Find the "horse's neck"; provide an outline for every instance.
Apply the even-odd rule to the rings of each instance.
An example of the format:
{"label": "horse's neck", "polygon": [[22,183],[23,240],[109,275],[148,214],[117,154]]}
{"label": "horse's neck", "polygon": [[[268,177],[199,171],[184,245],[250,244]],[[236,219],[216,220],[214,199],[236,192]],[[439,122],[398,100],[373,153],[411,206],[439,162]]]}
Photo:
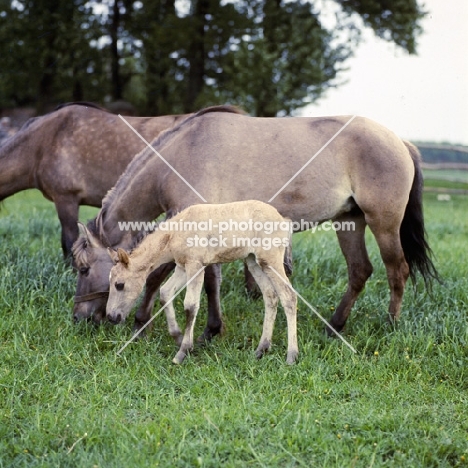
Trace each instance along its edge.
{"label": "horse's neck", "polygon": [[152,229],[152,221],[160,215],[162,211],[154,200],[146,200],[148,194],[138,193],[135,191],[127,196],[124,195],[116,198],[114,201],[101,210],[97,218],[97,229],[102,242],[106,245],[114,248],[119,247],[126,249],[130,249],[135,243],[137,238],[141,235],[141,231]]}
{"label": "horse's neck", "polygon": [[35,187],[36,183],[34,173],[41,152],[37,146],[33,141],[32,134],[28,129],[19,132],[4,142],[0,147],[0,201],[20,191]]}

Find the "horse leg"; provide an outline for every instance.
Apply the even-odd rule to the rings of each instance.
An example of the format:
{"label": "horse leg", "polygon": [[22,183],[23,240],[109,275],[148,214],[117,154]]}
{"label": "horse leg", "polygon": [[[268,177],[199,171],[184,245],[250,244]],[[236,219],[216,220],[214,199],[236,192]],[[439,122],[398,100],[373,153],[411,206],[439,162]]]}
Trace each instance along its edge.
{"label": "horse leg", "polygon": [[[341,230],[336,231],[340,247],[347,263],[348,275],[348,287],[337,308],[330,321],[330,325],[339,332],[343,329],[349,316],[351,310],[357,298],[364,287],[367,280],[372,274],[373,268],[368,256],[367,250],[365,244],[365,234],[366,222],[363,214],[356,216],[343,216],[337,219],[342,224],[347,221],[354,221],[354,230],[349,231]],[[331,328],[327,327],[327,332],[329,336],[334,336],[334,332]]]}
{"label": "horse leg", "polygon": [[220,264],[214,264],[206,266],[205,273],[204,289],[207,296],[208,308],[208,313],[207,324],[202,335],[197,340],[200,344],[209,341],[218,334],[223,334],[225,326],[223,321],[220,300],[221,269]]}
{"label": "horse leg", "polygon": [[277,259],[272,259],[262,270],[272,283],[282,305],[287,319],[288,335],[288,347],[286,364],[294,364],[299,353],[297,339],[297,296],[290,283],[284,269],[283,259],[275,260]]}
{"label": "horse leg", "polygon": [[194,327],[200,303],[200,296],[204,280],[204,270],[200,271],[202,267],[201,263],[196,262],[185,265],[186,277],[190,282],[187,286],[187,290],[184,302],[184,307],[186,315],[186,327],[180,348],[173,360],[173,363],[177,364],[181,364],[189,351],[193,350],[193,335]]}
{"label": "horse leg", "polygon": [[181,267],[177,266],[173,275],[160,289],[160,298],[161,304],[165,309],[166,316],[169,333],[174,339],[179,346],[182,344],[182,333],[176,319],[175,309],[173,302],[174,295],[178,290],[184,286],[187,281],[185,270]]}
{"label": "horse leg", "polygon": [[381,255],[386,268],[388,281],[390,289],[389,318],[392,323],[396,322],[399,318],[404,290],[406,282],[409,276],[409,267],[405,258],[401,243],[399,230],[401,219],[394,220],[393,224],[390,216],[386,214],[385,219],[379,218],[376,223],[372,219],[368,219],[368,223],[377,241]]}
{"label": "horse leg", "polygon": [[[176,264],[172,262],[160,266],[147,277],[145,291],[143,299],[135,315],[134,331],[138,331],[150,320],[155,300],[161,284],[174,269]],[[149,331],[150,325],[143,332],[143,334]]]}
{"label": "horse leg", "polygon": [[262,293],[265,307],[265,312],[262,335],[256,351],[256,357],[261,358],[270,348],[272,340],[274,325],[276,318],[277,310],[278,296],[268,277],[263,272],[252,256],[248,256],[245,261],[245,264],[250,272],[252,277],[257,283]]}
{"label": "horse leg", "polygon": [[245,288],[248,296],[254,299],[258,299],[261,295],[261,291],[248,266],[245,262],[244,264],[244,272]]}
{"label": "horse leg", "polygon": [[78,201],[72,197],[62,197],[54,200],[54,202],[61,226],[61,244],[63,255],[66,261],[71,260],[71,251],[73,244],[78,237],[79,231],[78,233],[79,206]]}

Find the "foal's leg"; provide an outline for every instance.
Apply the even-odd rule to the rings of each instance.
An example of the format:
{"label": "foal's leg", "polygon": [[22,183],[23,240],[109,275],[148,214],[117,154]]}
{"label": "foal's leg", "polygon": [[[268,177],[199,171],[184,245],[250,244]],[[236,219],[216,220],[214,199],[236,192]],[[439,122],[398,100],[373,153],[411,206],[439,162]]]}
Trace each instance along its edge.
{"label": "foal's leg", "polygon": [[166,316],[169,333],[180,347],[182,340],[182,333],[177,322],[173,301],[173,297],[176,292],[185,285],[187,279],[185,271],[182,267],[177,266],[173,275],[160,289],[160,300],[161,304],[165,309]]}
{"label": "foal's leg", "polygon": [[263,269],[263,271],[268,277],[274,287],[282,305],[287,318],[288,334],[288,341],[287,364],[293,364],[299,354],[297,340],[297,297],[284,270],[283,259],[272,258]]}
{"label": "foal's leg", "polygon": [[[350,313],[351,309],[369,277],[372,274],[373,268],[368,256],[367,250],[365,244],[365,234],[366,222],[363,214],[353,216],[342,216],[336,220],[341,222],[354,221],[354,231],[337,231],[337,235],[340,247],[346,260],[348,271],[348,287],[337,308],[330,321],[330,325],[338,332],[343,329]],[[330,336],[334,336],[334,332],[327,326],[327,332]]]}
{"label": "foal's leg", "polygon": [[261,269],[252,256],[248,256],[245,262],[253,278],[257,283],[262,293],[265,307],[265,312],[262,335],[260,339],[259,345],[256,351],[256,357],[261,358],[269,349],[271,345],[273,332],[277,311],[278,296],[274,287],[269,279]]}
{"label": "foal's leg", "polygon": [[181,346],[173,360],[173,363],[177,364],[181,364],[189,351],[193,349],[193,333],[196,317],[199,309],[200,301],[200,296],[203,285],[204,275],[204,270],[199,271],[202,267],[201,263],[196,262],[196,263],[185,264],[185,268],[187,280],[191,280],[190,284],[188,284],[184,303],[184,307],[186,315],[186,326]]}
{"label": "foal's leg", "polygon": [[[209,341],[218,334],[223,332],[224,328],[220,303],[220,297],[219,293],[221,278],[221,269],[220,265],[211,265],[206,268],[205,286],[208,302],[208,314],[207,325],[202,336],[200,337],[199,341]],[[160,267],[150,274],[147,279],[145,293],[141,304],[136,313],[135,318],[134,330],[137,331],[147,323],[150,319],[156,297],[160,286],[175,267],[175,263],[171,262]]]}

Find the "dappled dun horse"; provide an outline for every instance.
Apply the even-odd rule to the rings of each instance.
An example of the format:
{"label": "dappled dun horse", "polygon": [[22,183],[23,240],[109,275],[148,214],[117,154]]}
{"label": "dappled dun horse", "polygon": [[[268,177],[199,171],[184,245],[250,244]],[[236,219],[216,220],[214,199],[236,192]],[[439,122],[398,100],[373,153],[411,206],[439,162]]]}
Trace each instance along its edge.
{"label": "dappled dun horse", "polygon": [[[265,305],[265,316],[262,335],[256,354],[259,359],[270,348],[279,298],[286,315],[288,328],[288,341],[287,364],[294,364],[298,354],[296,323],[297,299],[284,270],[283,263],[286,248],[290,242],[290,222],[282,217],[272,206],[259,201],[243,201],[219,205],[207,204],[190,206],[172,218],[170,222],[174,229],[159,230],[145,237],[129,255],[122,249],[108,251],[115,265],[110,272],[110,290],[107,305],[107,318],[113,323],[119,323],[126,318],[142,290],[148,275],[163,264],[175,262],[176,268],[173,276],[165,283],[160,292],[161,303],[165,305],[169,332],[181,346],[173,361],[180,365],[193,346],[193,331],[199,306],[205,265],[230,262],[244,258],[262,293]],[[177,291],[188,282],[184,304],[187,319],[185,332],[183,336],[176,320],[172,299]],[[261,228],[245,232],[239,227],[250,222]],[[229,222],[232,228],[220,232],[219,225]],[[195,238],[199,244],[203,238],[210,242],[209,246],[194,245]],[[197,227],[203,223],[211,223],[207,229]],[[273,223],[276,228],[263,229]],[[195,229],[187,228],[195,225]]]}
{"label": "dappled dun horse", "polygon": [[[137,233],[120,229],[119,221],[150,221],[165,212],[170,215],[199,202],[201,194],[209,203],[224,203],[241,200],[255,199],[269,202],[284,216],[296,221],[322,222],[326,220],[354,222],[354,231],[336,231],[348,267],[348,287],[331,320],[331,325],[339,331],[343,328],[353,305],[373,270],[365,245],[365,227],[369,226],[376,239],[386,269],[390,292],[389,314],[392,320],[398,320],[406,281],[419,271],[427,282],[437,276],[425,235],[422,207],[422,176],[419,153],[414,145],[403,141],[388,129],[366,118],[335,117],[299,118],[254,118],[214,108],[201,111],[161,135],[152,145],[164,156],[164,161],[147,149],[134,159],[105,200],[97,218],[89,224],[74,246],[75,260],[83,272],[78,278],[77,295],[91,295],[89,301],[75,304],[74,317],[79,319],[95,313],[98,320],[104,315],[106,297],[93,297],[93,293],[109,291],[108,276],[112,265],[106,252],[106,246],[130,248]],[[140,327],[149,320],[157,288],[170,267],[163,267],[148,277],[145,299],[136,314],[136,326]],[[218,285],[210,283],[208,290],[212,293],[208,323],[204,336],[208,339],[222,329]],[[207,280],[220,281],[215,268]],[[340,131],[339,136],[326,145]]]}
{"label": "dappled dun horse", "polygon": [[[69,103],[46,115],[30,119],[21,130],[0,145],[0,201],[20,191],[32,188],[40,190],[44,196],[55,204],[62,230],[61,240],[63,253],[67,257],[71,252],[71,248],[78,235],[77,220],[80,205],[100,207],[102,200],[109,189],[114,186],[119,177],[133,158],[145,145],[138,136],[129,131],[119,117],[91,103]],[[127,117],[126,119],[142,136],[150,141],[163,131],[187,116],[176,116],[148,117]]]}

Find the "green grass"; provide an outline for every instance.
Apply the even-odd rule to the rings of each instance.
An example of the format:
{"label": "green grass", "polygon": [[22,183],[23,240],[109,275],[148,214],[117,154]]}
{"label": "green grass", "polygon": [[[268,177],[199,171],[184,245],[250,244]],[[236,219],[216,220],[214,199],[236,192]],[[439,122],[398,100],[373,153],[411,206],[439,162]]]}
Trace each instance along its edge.
{"label": "green grass", "polygon": [[[300,358],[296,366],[286,366],[286,322],[279,311],[272,351],[259,362],[254,357],[263,318],[262,303],[246,298],[239,262],[223,267],[222,301],[228,333],[204,348],[197,348],[181,367],[170,364],[176,349],[166,332],[163,316],[157,317],[151,337],[132,344],[118,357],[115,352],[132,334],[131,320],[119,327],[71,323],[71,310],[76,277],[61,261],[59,225],[52,205],[35,192],[25,192],[5,201],[0,216],[0,467],[45,466],[94,467],[171,466],[234,467],[257,466],[376,467],[436,467],[467,466],[468,452],[468,326],[467,315],[468,267],[465,254],[468,243],[467,197],[455,196],[449,201],[438,201],[435,194],[425,194],[425,213],[429,237],[444,284],[435,284],[432,295],[428,295],[421,282],[406,291],[400,325],[396,329],[387,324],[388,289],[384,270],[374,241],[369,235],[369,250],[375,270],[350,317],[344,336],[358,351],[353,353],[339,340],[325,337],[321,321],[302,303],[298,306]],[[346,269],[333,232],[295,235],[294,244],[295,271],[292,283],[320,313],[329,318],[346,286]],[[205,321],[206,303],[204,297],[196,331],[201,332]],[[83,220],[96,211],[84,210]]]}

